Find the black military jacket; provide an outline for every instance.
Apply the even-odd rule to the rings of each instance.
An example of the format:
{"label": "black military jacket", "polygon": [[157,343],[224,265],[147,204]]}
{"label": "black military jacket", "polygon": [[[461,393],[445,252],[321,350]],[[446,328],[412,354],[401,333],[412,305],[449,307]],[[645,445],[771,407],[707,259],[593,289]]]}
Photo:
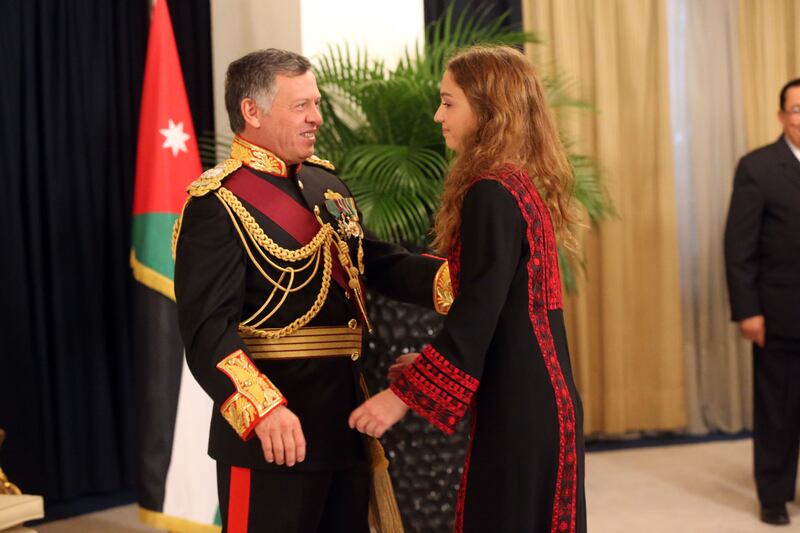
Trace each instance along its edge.
{"label": "black military jacket", "polygon": [[[175,287],[180,327],[190,371],[214,402],[209,441],[209,453],[214,459],[227,464],[260,469],[287,469],[265,461],[259,440],[252,431],[235,430],[219,410],[238,390],[233,380],[216,366],[240,349],[249,360],[249,351],[237,331],[240,323],[260,307],[272,288],[247,252],[229,209],[212,190],[205,195],[191,198],[184,209],[176,249]],[[303,359],[257,360],[252,363],[276,390],[271,406],[282,400],[299,417],[307,443],[307,459],[292,469],[309,471],[344,468],[364,459],[363,443],[358,433],[347,427],[349,413],[364,399],[357,384],[361,362],[345,357]],[[398,246],[378,240],[367,233],[363,241],[364,285],[395,299],[434,308],[434,281],[443,264],[442,259],[411,254]],[[322,221],[336,227],[336,219],[325,207],[325,191],[334,191],[347,198],[353,195],[323,160],[284,168],[283,176],[243,166],[221,181],[221,186],[237,172],[249,172],[279,188],[292,200],[312,212],[317,205]],[[327,299],[307,326],[344,326],[354,319],[363,323],[352,291],[331,281]],[[289,294],[286,300],[261,328],[279,328],[287,325],[311,308],[320,290],[321,277],[318,273],[305,287]],[[281,247],[294,250],[302,246],[280,226],[240,198],[241,203],[268,237]],[[357,239],[351,237],[348,242],[353,263],[357,264]],[[264,259],[253,253],[266,274],[275,274],[275,270]]]}

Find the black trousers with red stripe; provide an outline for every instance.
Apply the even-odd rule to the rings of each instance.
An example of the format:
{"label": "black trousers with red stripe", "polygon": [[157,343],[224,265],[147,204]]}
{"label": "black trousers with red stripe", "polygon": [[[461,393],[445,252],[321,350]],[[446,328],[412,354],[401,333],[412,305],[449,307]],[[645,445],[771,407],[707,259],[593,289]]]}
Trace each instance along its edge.
{"label": "black trousers with red stripe", "polygon": [[255,470],[218,463],[217,471],[220,511],[223,522],[223,533],[369,533],[368,520],[368,511],[370,472],[367,464],[340,471],[300,472],[289,469],[277,471],[269,470]]}

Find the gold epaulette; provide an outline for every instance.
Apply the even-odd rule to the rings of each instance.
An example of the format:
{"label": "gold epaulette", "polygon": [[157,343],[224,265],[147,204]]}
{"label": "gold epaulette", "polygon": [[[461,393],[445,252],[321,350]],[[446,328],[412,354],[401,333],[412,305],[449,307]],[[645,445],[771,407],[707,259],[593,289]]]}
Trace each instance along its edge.
{"label": "gold epaulette", "polygon": [[191,196],[198,197],[203,196],[212,191],[218,190],[221,187],[223,179],[242,166],[242,161],[235,159],[227,159],[212,168],[211,168],[202,173],[198,178],[189,185],[187,191]]}
{"label": "gold epaulette", "polygon": [[231,158],[224,161],[209,169],[204,172],[186,188],[190,196],[185,202],[180,215],[176,220],[173,226],[172,239],[172,257],[174,262],[176,256],[176,249],[182,223],[183,214],[191,197],[200,197],[205,195],[212,191],[220,189],[223,179],[242,166],[242,162],[236,159]]}
{"label": "gold epaulette", "polygon": [[305,162],[306,163],[324,168],[331,171],[335,171],[335,167],[330,161],[322,159],[316,156],[312,155],[312,156],[306,159]]}

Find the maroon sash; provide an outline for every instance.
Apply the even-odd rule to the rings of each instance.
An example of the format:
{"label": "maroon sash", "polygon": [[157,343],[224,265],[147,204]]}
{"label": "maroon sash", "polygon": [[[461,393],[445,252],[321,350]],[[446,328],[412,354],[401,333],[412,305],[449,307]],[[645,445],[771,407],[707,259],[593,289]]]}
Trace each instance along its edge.
{"label": "maroon sash", "polygon": [[[245,167],[228,177],[224,183],[225,187],[247,202],[285,231],[294,239],[303,246],[309,243],[320,229],[320,225],[315,216],[303,206],[279,188],[265,180],[259,178]],[[342,266],[338,259],[338,250],[332,242],[331,246],[332,260],[332,275],[336,282],[348,293],[350,292],[346,275]]]}

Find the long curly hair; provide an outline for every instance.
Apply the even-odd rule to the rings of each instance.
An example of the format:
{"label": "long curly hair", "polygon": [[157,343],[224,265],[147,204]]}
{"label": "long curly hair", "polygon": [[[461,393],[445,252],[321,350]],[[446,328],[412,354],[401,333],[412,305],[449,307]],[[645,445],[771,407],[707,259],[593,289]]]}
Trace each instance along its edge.
{"label": "long curly hair", "polygon": [[536,185],[549,209],[555,230],[569,248],[575,246],[568,227],[573,220],[570,204],[574,186],[574,175],[561,141],[539,77],[532,63],[519,51],[507,46],[472,46],[452,56],[446,67],[456,84],[463,90],[476,117],[477,126],[473,134],[463,140],[463,145],[453,161],[444,184],[441,205],[436,218],[433,246],[439,253],[446,254],[460,228],[463,199],[468,189],[477,178],[494,174],[508,168],[524,169]]}

